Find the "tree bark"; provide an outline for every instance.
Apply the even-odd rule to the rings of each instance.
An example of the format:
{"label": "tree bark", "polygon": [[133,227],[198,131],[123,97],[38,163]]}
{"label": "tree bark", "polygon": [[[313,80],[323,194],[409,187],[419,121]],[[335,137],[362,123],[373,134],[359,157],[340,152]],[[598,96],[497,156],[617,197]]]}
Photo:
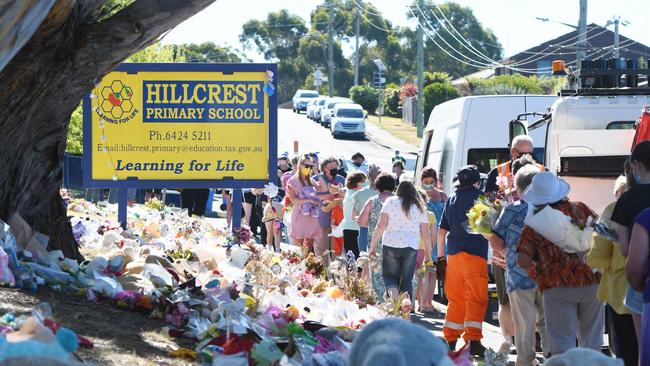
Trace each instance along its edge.
{"label": "tree bark", "polygon": [[72,233],[59,192],[62,180],[62,165],[70,116],[80,101],[102,77],[127,57],[155,41],[159,35],[211,4],[215,0],[138,0],[107,19],[97,20],[98,9],[102,2],[66,0],[58,0],[33,36],[0,73],[0,143],[0,219],[6,220],[17,211],[34,229],[50,236],[49,250],[61,249],[68,258],[82,259]]}

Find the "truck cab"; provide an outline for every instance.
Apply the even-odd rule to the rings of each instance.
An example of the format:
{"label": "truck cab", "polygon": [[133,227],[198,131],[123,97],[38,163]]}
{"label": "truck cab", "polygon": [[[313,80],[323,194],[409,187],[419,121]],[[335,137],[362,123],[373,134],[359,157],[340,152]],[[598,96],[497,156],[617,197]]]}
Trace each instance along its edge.
{"label": "truck cab", "polygon": [[529,125],[524,121],[512,120],[510,130],[510,137],[522,133],[534,133],[538,135],[541,129],[545,140],[544,164],[548,170],[565,179],[571,186],[570,199],[583,202],[600,214],[609,203],[614,201],[613,191],[615,179],[623,173],[623,164],[629,155],[635,131],[635,123],[641,114],[644,106],[650,104],[650,96],[630,89],[621,89],[625,92],[614,89],[574,92],[562,91],[548,113],[538,120]]}

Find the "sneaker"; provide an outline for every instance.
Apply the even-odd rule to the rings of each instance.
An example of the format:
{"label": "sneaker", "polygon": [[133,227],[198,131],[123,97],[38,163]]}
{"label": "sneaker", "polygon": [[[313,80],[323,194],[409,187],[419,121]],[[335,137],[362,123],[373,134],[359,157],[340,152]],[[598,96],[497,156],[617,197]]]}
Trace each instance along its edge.
{"label": "sneaker", "polygon": [[481,343],[480,341],[470,341],[470,354],[471,356],[480,357],[484,357],[486,349]]}
{"label": "sneaker", "polygon": [[453,342],[448,342],[447,341],[448,345],[450,351],[454,351],[456,350],[457,342],[458,341],[451,341]]}

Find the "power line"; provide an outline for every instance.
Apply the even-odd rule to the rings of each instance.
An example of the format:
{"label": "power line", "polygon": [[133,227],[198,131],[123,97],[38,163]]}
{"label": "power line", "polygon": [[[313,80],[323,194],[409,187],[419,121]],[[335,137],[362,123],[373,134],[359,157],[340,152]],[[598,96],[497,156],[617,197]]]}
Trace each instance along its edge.
{"label": "power line", "polygon": [[384,16],[380,13],[378,13],[372,12],[368,10],[360,4],[355,0],[352,0],[356,5],[359,9],[371,15],[378,16]]}

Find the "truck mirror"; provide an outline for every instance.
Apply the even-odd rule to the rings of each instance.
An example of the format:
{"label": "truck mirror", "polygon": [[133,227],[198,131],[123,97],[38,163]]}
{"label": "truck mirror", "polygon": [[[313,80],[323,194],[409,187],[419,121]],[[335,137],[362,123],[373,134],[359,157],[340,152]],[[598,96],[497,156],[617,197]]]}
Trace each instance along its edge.
{"label": "truck mirror", "polygon": [[512,120],[509,124],[509,141],[512,141],[516,136],[523,135],[527,135],[527,128],[525,124],[521,121],[519,120]]}

